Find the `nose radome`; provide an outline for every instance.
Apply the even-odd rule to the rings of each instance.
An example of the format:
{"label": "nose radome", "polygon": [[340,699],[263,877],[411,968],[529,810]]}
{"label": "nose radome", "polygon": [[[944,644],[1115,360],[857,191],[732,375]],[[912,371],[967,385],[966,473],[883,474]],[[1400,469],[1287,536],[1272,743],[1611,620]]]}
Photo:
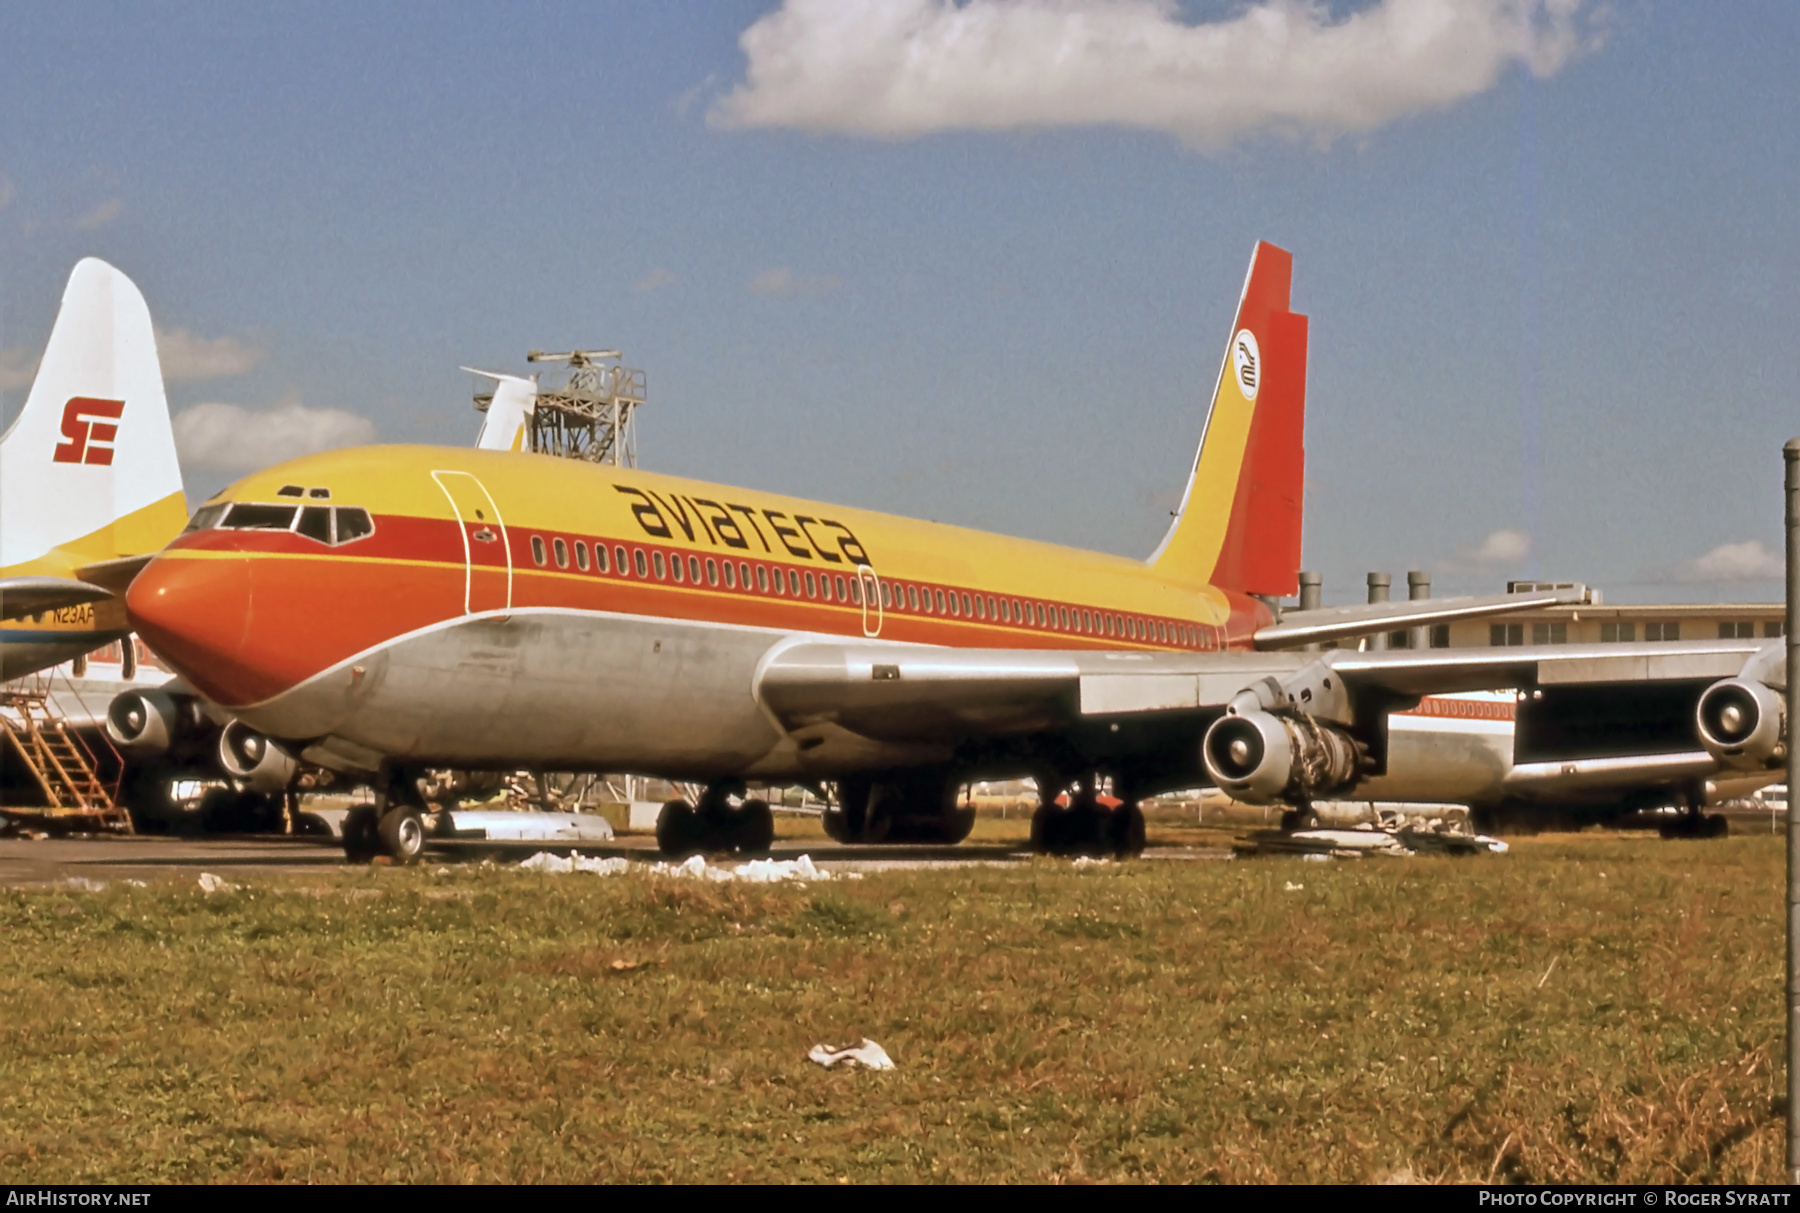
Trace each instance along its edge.
{"label": "nose radome", "polygon": [[126,597],[127,612],[137,633],[162,657],[201,692],[220,702],[245,702],[237,695],[248,689],[242,659],[252,602],[252,574],[248,558],[234,554],[197,556],[166,552],[153,560],[134,578]]}

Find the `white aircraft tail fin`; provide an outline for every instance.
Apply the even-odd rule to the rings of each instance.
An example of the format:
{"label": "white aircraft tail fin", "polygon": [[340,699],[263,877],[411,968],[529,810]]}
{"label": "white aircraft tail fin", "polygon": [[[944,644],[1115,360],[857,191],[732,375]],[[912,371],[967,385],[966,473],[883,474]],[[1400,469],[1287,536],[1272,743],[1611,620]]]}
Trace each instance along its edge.
{"label": "white aircraft tail fin", "polygon": [[39,370],[22,411],[0,441],[0,569],[44,560],[71,567],[159,550],[187,521],[180,472],[149,311],[141,293],[124,274],[103,261],[87,257],[74,267]]}
{"label": "white aircraft tail fin", "polygon": [[535,377],[530,379],[463,366],[464,371],[494,379],[496,388],[476,443],[476,449],[519,451],[527,448],[526,426],[536,407],[537,385]]}

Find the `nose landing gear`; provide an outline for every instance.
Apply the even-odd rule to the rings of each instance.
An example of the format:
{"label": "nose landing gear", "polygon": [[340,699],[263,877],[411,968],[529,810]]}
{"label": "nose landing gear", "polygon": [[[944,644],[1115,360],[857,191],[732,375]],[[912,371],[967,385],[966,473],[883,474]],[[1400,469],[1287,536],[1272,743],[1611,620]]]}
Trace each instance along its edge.
{"label": "nose landing gear", "polygon": [[382,855],[399,865],[415,864],[422,854],[427,834],[424,819],[426,806],[414,774],[385,771],[384,778],[378,779],[375,804],[351,808],[343,824],[342,842],[347,860],[353,863],[367,863]]}
{"label": "nose landing gear", "polygon": [[671,800],[664,805],[658,817],[656,835],[660,852],[672,858],[701,852],[733,851],[748,854],[767,853],[773,841],[773,813],[765,800],[744,797],[746,789],[741,780],[726,780],[709,785],[697,804],[689,805],[685,800]]}

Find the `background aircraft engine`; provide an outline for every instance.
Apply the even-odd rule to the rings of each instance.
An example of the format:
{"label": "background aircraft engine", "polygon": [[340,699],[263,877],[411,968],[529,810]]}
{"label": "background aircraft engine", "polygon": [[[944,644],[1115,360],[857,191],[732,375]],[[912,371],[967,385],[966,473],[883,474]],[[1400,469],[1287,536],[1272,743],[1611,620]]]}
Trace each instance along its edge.
{"label": "background aircraft engine", "polygon": [[166,752],[183,730],[184,714],[181,706],[172,697],[160,690],[129,690],[116,695],[108,709],[105,724],[106,735],[120,750],[133,757],[150,757]]}
{"label": "background aircraft engine", "polygon": [[1357,743],[1340,730],[1305,717],[1298,719],[1253,710],[1244,714],[1223,716],[1208,729],[1202,744],[1203,764],[1219,788],[1242,802],[1257,804],[1292,802],[1347,789],[1355,782],[1359,768]]}
{"label": "background aircraft engine", "polygon": [[296,761],[266,737],[238,721],[233,721],[222,730],[219,740],[219,764],[230,777],[244,782],[251,791],[269,793],[286,790],[296,772]]}
{"label": "background aircraft engine", "polygon": [[1774,760],[1784,757],[1785,722],[1781,696],[1762,682],[1737,677],[1716,683],[1702,694],[1696,709],[1698,730],[1703,744],[1712,756],[1726,766],[1742,769],[1764,769]]}

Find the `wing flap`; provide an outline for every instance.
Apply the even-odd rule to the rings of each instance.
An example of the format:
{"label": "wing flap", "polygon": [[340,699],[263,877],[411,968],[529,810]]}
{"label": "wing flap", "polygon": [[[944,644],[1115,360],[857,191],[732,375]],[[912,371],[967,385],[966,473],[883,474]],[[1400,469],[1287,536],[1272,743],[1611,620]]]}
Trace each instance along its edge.
{"label": "wing flap", "polygon": [[1399,695],[1448,694],[1453,692],[1596,682],[1617,683],[1663,680],[1735,677],[1767,642],[1746,639],[1643,644],[1565,645],[1375,652],[1333,651],[1323,658],[1351,684],[1381,688]]}

